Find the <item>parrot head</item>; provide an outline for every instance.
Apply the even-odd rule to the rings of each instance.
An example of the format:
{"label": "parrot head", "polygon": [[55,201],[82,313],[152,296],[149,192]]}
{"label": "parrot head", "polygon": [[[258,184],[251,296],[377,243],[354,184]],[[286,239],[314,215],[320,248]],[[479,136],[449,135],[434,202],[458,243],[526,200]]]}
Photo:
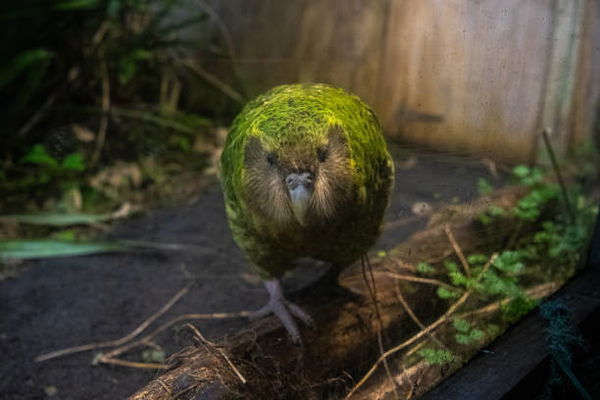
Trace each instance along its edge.
{"label": "parrot head", "polygon": [[244,187],[245,196],[248,206],[263,219],[273,224],[284,228],[294,223],[302,227],[326,223],[336,217],[350,199],[353,183],[350,153],[346,134],[340,126],[330,126],[320,130],[321,132],[281,132],[252,136],[247,141],[244,154],[244,168],[245,172]]}

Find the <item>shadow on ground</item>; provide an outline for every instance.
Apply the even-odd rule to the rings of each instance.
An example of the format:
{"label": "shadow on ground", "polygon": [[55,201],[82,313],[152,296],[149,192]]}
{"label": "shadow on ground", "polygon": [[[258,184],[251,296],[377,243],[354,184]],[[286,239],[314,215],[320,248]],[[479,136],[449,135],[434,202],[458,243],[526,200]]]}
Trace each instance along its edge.
{"label": "shadow on ground", "polygon": [[[57,259],[32,262],[16,277],[0,282],[0,399],[85,399],[110,400],[126,397],[147,383],[158,372],[115,366],[92,366],[93,352],[80,353],[39,363],[32,361],[35,357],[46,352],[87,343],[117,339],[127,334],[162,306],[179,290],[193,279],[196,283],[190,292],[156,323],[160,323],[180,314],[194,313],[231,312],[258,309],[268,298],[258,280],[246,266],[243,256],[232,241],[227,225],[218,184],[214,181],[194,204],[155,211],[143,216],[122,223],[111,231],[110,236],[167,243],[191,244],[211,248],[211,253],[187,252],[143,252]],[[426,217],[416,217],[414,205],[423,202],[435,208],[441,204],[469,202],[477,196],[477,180],[482,176],[496,185],[500,185],[480,159],[395,147],[394,151],[397,161],[396,185],[387,217],[388,227],[373,250],[388,249],[426,225]],[[248,324],[244,319],[206,320],[194,323],[208,339],[234,333]],[[298,269],[285,281],[286,291],[299,288],[314,280],[322,273],[323,269],[313,266]],[[189,343],[189,336],[180,329],[174,329],[163,335],[160,343],[169,354]]]}

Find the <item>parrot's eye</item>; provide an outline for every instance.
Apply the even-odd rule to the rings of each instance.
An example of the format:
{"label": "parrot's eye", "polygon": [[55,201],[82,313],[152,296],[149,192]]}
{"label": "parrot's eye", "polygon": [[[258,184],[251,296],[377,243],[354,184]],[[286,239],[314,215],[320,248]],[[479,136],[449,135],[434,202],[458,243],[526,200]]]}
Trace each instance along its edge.
{"label": "parrot's eye", "polygon": [[327,149],[323,148],[318,148],[317,151],[317,157],[320,162],[322,162],[326,161],[328,154]]}
{"label": "parrot's eye", "polygon": [[277,162],[277,157],[275,154],[271,153],[267,153],[267,157],[266,157],[268,164],[272,166],[276,164]]}

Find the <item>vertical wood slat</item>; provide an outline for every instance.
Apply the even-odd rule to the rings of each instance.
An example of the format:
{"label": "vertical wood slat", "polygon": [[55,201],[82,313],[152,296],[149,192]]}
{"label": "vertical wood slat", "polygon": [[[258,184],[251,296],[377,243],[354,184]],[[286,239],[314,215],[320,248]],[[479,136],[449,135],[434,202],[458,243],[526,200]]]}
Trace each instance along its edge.
{"label": "vertical wood slat", "polygon": [[544,96],[544,102],[541,111],[541,128],[549,128],[552,144],[559,156],[565,153],[569,139],[569,133],[568,128],[576,79],[576,75],[580,37],[580,31],[585,0],[554,0],[553,17],[553,24],[554,28],[552,33],[551,52],[548,62],[549,69]]}
{"label": "vertical wood slat", "polygon": [[[596,127],[600,117],[600,45],[600,3],[595,0],[586,0],[583,11],[581,27],[581,38],[579,43],[576,78],[570,117],[570,124],[566,129],[570,133],[568,146],[571,147],[594,140],[600,145],[600,133]],[[596,137],[592,138],[595,133]]]}

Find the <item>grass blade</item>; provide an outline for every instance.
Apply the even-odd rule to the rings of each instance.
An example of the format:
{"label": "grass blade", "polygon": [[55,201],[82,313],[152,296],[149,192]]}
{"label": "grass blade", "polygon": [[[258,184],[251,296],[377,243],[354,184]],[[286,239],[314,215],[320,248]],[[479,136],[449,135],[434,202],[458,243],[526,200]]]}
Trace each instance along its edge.
{"label": "grass blade", "polygon": [[58,213],[41,213],[37,214],[26,214],[0,215],[0,222],[14,222],[35,225],[59,226],[82,225],[87,225],[107,221],[113,217],[109,214],[90,214],[74,213],[70,214]]}
{"label": "grass blade", "polygon": [[57,240],[43,239],[41,240],[10,240],[0,241],[0,260],[7,259],[28,259],[58,257],[78,256],[95,254],[127,250],[132,248],[124,243],[114,242],[104,242],[100,241],[96,242],[90,241],[81,242],[77,241],[63,241]]}

